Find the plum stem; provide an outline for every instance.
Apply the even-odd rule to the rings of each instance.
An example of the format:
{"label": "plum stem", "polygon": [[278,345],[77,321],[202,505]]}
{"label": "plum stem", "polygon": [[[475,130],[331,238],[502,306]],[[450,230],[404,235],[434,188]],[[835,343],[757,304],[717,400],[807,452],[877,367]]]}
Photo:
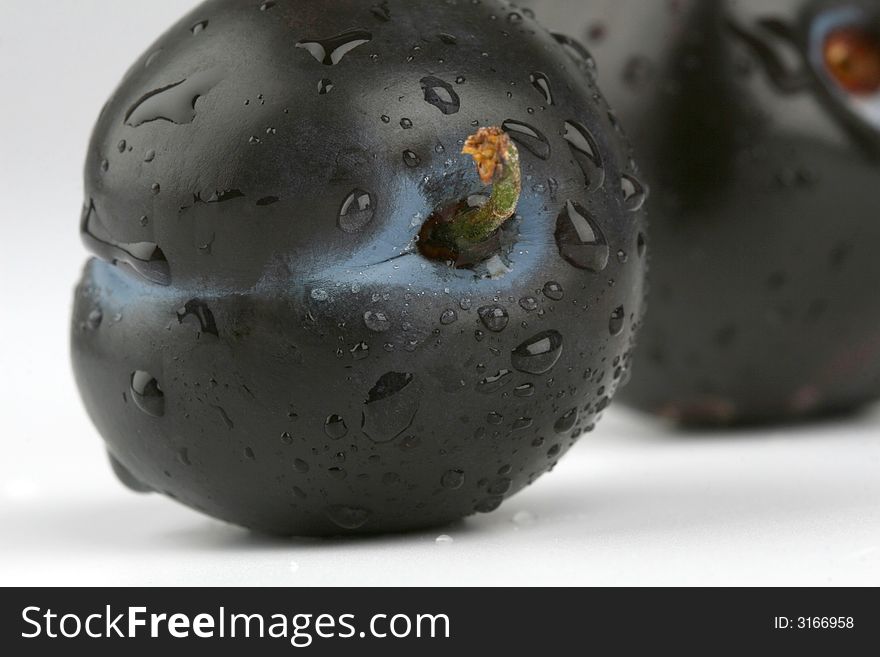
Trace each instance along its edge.
{"label": "plum stem", "polygon": [[473,156],[482,183],[493,186],[488,200],[481,206],[474,208],[466,207],[460,210],[448,221],[434,226],[430,236],[431,241],[457,254],[462,254],[486,241],[515,213],[522,189],[521,172],[518,149],[508,135],[498,127],[483,127],[466,140],[461,153]]}

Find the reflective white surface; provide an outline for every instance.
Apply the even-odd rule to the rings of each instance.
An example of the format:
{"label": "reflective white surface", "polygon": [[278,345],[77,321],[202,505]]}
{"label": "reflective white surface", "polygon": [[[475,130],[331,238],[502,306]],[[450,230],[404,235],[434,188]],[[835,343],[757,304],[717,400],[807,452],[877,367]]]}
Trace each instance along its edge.
{"label": "reflective white surface", "polygon": [[678,434],[616,408],[550,474],[492,514],[426,533],[352,540],[274,540],[214,522],[158,496],[137,496],[120,487],[112,476],[98,438],[79,403],[69,369],[67,326],[73,287],[86,256],[78,238],[82,163],[90,128],[104,100],[127,67],[159,32],[195,3],[177,0],[53,0],[51,10],[5,0],[0,3],[0,87],[5,91],[0,110],[0,220],[4,243],[0,267],[0,297],[4,307],[0,329],[0,399],[3,431],[0,464],[0,585],[48,585],[57,584],[412,585],[835,584],[880,584],[880,407],[855,418],[793,428],[714,434]]}

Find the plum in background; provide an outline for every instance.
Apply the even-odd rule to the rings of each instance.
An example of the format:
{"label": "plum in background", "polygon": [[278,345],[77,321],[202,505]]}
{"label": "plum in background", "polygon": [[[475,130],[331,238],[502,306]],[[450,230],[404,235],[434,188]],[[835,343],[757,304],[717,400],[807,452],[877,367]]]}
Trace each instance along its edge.
{"label": "plum in background", "polygon": [[880,1],[751,0],[601,1],[534,0],[528,3],[543,24],[584,42],[597,59],[600,85],[630,137],[652,193],[649,203],[651,242],[650,307],[634,361],[632,380],[620,398],[637,408],[691,424],[781,421],[855,409],[880,397],[880,256]]}

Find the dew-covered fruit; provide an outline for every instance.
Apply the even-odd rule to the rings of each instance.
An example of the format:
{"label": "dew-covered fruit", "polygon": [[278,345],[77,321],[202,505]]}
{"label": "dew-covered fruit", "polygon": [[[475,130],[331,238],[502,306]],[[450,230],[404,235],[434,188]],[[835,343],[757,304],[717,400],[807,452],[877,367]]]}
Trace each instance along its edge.
{"label": "dew-covered fruit", "polygon": [[[594,65],[584,47],[558,41],[525,14],[497,1],[447,3],[428,0],[277,2],[216,0],[201,5],[157,41],[132,67],[102,112],[88,152],[81,234],[92,254],[76,293],[72,338],[75,375],[89,414],[106,442],[114,470],[130,489],[159,492],[222,520],[277,534],[326,534],[404,530],[446,523],[476,512],[488,512],[551,468],[583,432],[590,430],[626,375],[634,334],[640,321],[645,267],[641,177],[596,85]],[[490,207],[512,212],[478,242],[430,252],[418,238],[436,238],[427,223],[484,215]]]}
{"label": "dew-covered fruit", "polygon": [[632,142],[652,192],[650,200],[651,305],[635,358],[632,381],[621,398],[638,408],[689,424],[779,422],[856,409],[880,397],[880,297],[873,287],[880,278],[880,6],[875,0],[693,0],[645,2],[641,0],[532,0],[526,3],[546,26],[583,39],[597,58],[600,84]]}

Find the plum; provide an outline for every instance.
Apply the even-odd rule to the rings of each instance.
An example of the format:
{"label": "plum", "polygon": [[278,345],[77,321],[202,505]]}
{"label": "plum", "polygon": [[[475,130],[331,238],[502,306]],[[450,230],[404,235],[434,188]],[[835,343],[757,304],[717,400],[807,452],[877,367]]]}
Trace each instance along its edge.
{"label": "plum", "polygon": [[480,3],[211,0],[184,17],[136,61],[100,115],[89,147],[81,235],[93,254],[77,290],[72,327],[73,363],[81,395],[122,482],[137,491],[157,491],[214,517],[268,533],[309,535],[407,530],[446,523],[476,512],[487,512],[552,468],[582,433],[591,429],[624,378],[643,301],[643,190],[629,148],[596,86],[588,53],[559,42],[525,14],[495,0]]}

